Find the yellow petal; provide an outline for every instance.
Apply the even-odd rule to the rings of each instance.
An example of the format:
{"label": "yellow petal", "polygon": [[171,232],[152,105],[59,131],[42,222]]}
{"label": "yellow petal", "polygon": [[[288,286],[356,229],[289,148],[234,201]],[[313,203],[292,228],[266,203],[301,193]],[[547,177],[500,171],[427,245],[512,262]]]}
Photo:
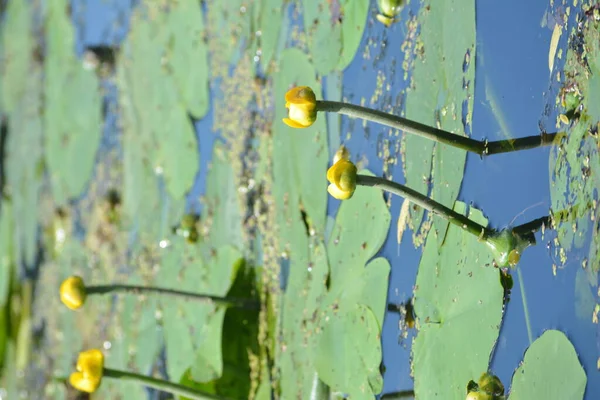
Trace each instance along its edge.
{"label": "yellow petal", "polygon": [[59,291],[61,300],[68,308],[72,310],[76,310],[83,306],[85,302],[87,296],[86,292],[85,285],[81,277],[77,276],[71,276],[63,281],[60,287]]}
{"label": "yellow petal", "polygon": [[284,118],[283,121],[285,124],[293,128],[306,128],[306,126],[302,125],[297,122],[293,120],[288,118]]}
{"label": "yellow petal", "polygon": [[98,380],[102,378],[104,363],[104,358],[103,354],[100,350],[96,349],[92,349],[80,353],[78,358],[76,367],[77,371],[82,372],[85,378],[89,378],[98,379]]}
{"label": "yellow petal", "polygon": [[88,393],[92,393],[96,391],[100,384],[100,380],[89,379],[84,377],[83,373],[79,372],[73,372],[69,378],[69,382],[71,386],[80,391]]}
{"label": "yellow petal", "polygon": [[339,161],[335,163],[327,170],[327,172],[326,176],[328,181],[333,184],[334,183],[338,180],[339,180],[339,176],[336,180],[336,171],[338,176],[339,174],[338,166]]}
{"label": "yellow petal", "polygon": [[347,191],[342,190],[332,183],[328,187],[328,193],[333,197],[340,200],[346,200],[353,196],[353,192]]}

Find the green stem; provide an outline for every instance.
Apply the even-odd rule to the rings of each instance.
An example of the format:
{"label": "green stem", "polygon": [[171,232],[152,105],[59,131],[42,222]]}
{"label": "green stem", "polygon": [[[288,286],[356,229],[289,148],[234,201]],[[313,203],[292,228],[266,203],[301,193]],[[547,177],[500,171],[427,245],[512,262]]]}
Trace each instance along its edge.
{"label": "green stem", "polygon": [[495,230],[488,228],[445,206],[410,188],[395,182],[387,180],[383,178],[363,175],[358,174],[356,178],[356,185],[376,187],[389,192],[400,196],[406,198],[413,203],[427,210],[433,214],[444,218],[453,224],[460,227],[470,233],[474,235],[480,240],[484,241],[496,234]]}
{"label": "green stem", "polygon": [[234,307],[250,309],[256,309],[260,306],[257,301],[250,299],[244,299],[209,295],[164,288],[143,286],[115,284],[109,285],[98,285],[86,286],[86,292],[88,295],[99,294],[104,294],[114,292],[127,292],[135,294],[159,294],[180,297],[186,299],[205,301],[211,301],[219,305],[230,307]]}
{"label": "green stem", "polygon": [[483,156],[517,151],[551,145],[564,136],[564,132],[554,133],[544,133],[537,135],[513,139],[494,141],[489,142],[485,140],[481,141],[439,129],[388,113],[356,105],[331,101],[316,101],[316,111],[334,112],[356,118],[360,118],[407,132],[438,142],[442,143]]}
{"label": "green stem", "polygon": [[524,310],[524,314],[529,344],[530,346],[533,342],[532,332],[529,315],[528,309],[527,300],[523,279],[520,268],[517,268],[517,272],[521,294],[522,302]]}
{"label": "green stem", "polygon": [[552,225],[552,221],[551,216],[544,216],[520,225],[513,227],[512,230],[515,234],[523,236],[530,235],[534,233],[540,229],[544,226],[550,228]]}
{"label": "green stem", "polygon": [[102,376],[122,380],[127,380],[139,383],[142,385],[179,396],[184,396],[190,399],[197,400],[226,400],[225,398],[212,394],[193,389],[183,385],[131,372],[104,368]]}

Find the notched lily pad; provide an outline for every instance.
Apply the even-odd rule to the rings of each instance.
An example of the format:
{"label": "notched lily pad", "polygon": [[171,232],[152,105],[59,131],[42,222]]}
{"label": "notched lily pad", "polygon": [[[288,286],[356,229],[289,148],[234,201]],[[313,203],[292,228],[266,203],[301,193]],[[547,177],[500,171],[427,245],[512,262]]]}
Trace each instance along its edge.
{"label": "notched lily pad", "polygon": [[44,64],[44,102],[45,155],[53,187],[53,193],[57,203],[61,205],[81,194],[93,172],[97,150],[99,146],[102,126],[102,98],[98,79],[94,71],[85,67],[75,54],[75,30],[67,13],[67,1],[59,0],[49,4],[46,17],[46,50]]}
{"label": "notched lily pad", "polygon": [[[420,325],[420,330],[413,344],[413,365],[415,380],[415,393],[417,397],[432,398],[442,393],[445,399],[463,400],[465,396],[464,384],[487,369],[490,354],[499,334],[503,303],[503,289],[499,281],[498,270],[492,267],[492,258],[486,246],[478,241],[476,237],[451,224],[440,248],[435,231],[431,231],[425,245],[416,280],[414,308]],[[471,209],[470,218],[484,226],[488,223],[479,210]],[[468,207],[463,203],[456,203],[454,210],[464,214]]]}
{"label": "notched lily pad", "polygon": [[522,363],[514,373],[512,383],[509,400],[530,399],[562,400],[567,399],[583,399],[587,380],[586,374],[578,359],[576,352],[569,340],[562,332],[554,330],[548,330],[531,345],[526,352]]}
{"label": "notched lily pad", "polygon": [[[414,68],[411,87],[407,94],[406,107],[406,116],[411,119],[461,135],[468,129],[473,108],[473,93],[475,74],[475,64],[471,60],[475,60],[475,5],[473,0],[456,0],[441,2],[425,2],[419,15],[419,20],[421,27],[419,52],[415,54]],[[405,135],[403,162],[407,184],[412,188],[431,197],[444,205],[451,207],[457,196],[462,182],[466,156],[464,151],[413,135]],[[420,228],[424,212],[421,208],[417,208],[411,211],[411,218],[415,231]],[[442,233],[437,237],[442,240],[447,224],[438,217],[432,217],[436,228]],[[420,240],[415,240],[415,244],[420,244]]]}

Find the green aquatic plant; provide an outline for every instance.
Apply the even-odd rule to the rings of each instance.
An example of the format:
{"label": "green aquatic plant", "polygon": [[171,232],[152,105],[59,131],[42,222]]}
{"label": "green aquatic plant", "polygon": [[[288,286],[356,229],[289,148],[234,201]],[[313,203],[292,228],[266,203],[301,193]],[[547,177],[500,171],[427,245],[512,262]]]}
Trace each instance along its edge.
{"label": "green aquatic plant", "polygon": [[158,287],[118,284],[96,285],[86,285],[81,277],[77,276],[71,276],[63,281],[59,290],[61,300],[65,306],[73,310],[81,309],[89,295],[114,293],[119,292],[126,292],[138,295],[147,294],[158,294],[184,298],[189,300],[206,301],[212,302],[218,305],[229,307],[256,308],[258,305],[255,301],[246,299],[239,299],[202,294],[172,289]]}
{"label": "green aquatic plant", "polygon": [[102,382],[103,378],[108,378],[131,381],[138,383],[144,386],[156,389],[165,392],[180,396],[184,396],[189,399],[199,399],[203,400],[210,399],[222,399],[221,397],[193,389],[183,385],[131,372],[106,368],[104,365],[104,356],[101,350],[97,349],[90,349],[79,354],[76,366],[76,371],[71,374],[69,378],[69,383],[77,390],[88,393],[93,393],[97,391]]}
{"label": "green aquatic plant", "polygon": [[441,217],[477,237],[479,241],[485,242],[491,251],[498,266],[516,266],[524,249],[536,243],[533,233],[549,222],[548,218],[542,218],[516,227],[497,230],[484,226],[408,187],[384,178],[367,175],[357,174],[355,165],[346,158],[340,158],[327,172],[327,178],[331,183],[328,190],[333,197],[343,200],[349,199],[357,186],[368,186],[378,188],[403,197],[433,214]]}
{"label": "green aquatic plant", "polygon": [[297,101],[305,104],[301,109],[297,107],[287,107],[290,103],[288,98],[292,99],[300,93],[309,93],[310,88],[306,87],[292,88],[286,95],[286,106],[290,111],[289,118],[285,120],[286,124],[296,128],[305,128],[311,125],[316,119],[314,112],[334,112],[354,118],[359,118],[394,128],[463,150],[484,156],[517,151],[557,144],[564,136],[564,132],[554,133],[546,133],[514,139],[494,141],[484,140],[480,141],[426,125],[409,119],[362,106],[341,102],[303,98]]}
{"label": "green aquatic plant", "polygon": [[505,392],[504,386],[497,376],[485,372],[482,374],[477,383],[471,380],[467,386],[467,395],[466,400],[504,400],[505,398],[504,394]]}

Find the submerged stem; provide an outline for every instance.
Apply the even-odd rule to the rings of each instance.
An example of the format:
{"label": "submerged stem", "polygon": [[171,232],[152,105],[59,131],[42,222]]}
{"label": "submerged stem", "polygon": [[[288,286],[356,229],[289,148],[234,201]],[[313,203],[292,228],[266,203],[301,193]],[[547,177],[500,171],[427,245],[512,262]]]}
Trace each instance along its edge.
{"label": "submerged stem", "polygon": [[98,285],[86,286],[86,292],[88,295],[97,294],[104,294],[114,292],[127,292],[135,294],[144,294],[148,293],[174,296],[188,299],[206,301],[211,301],[217,304],[225,306],[252,309],[256,309],[260,306],[257,301],[250,299],[244,299],[209,295],[164,288],[132,285],[112,284],[110,285]]}
{"label": "submerged stem", "polygon": [[104,368],[103,372],[103,376],[122,380],[127,380],[139,383],[145,386],[165,392],[195,400],[226,400],[225,398],[212,394],[193,389],[183,385],[131,372]]}
{"label": "submerged stem", "polygon": [[519,138],[495,141],[481,141],[439,129],[395,115],[372,109],[347,103],[321,100],[316,102],[316,111],[334,112],[355,118],[359,118],[374,122],[410,133],[438,142],[442,143],[483,156],[510,152],[551,145],[564,136],[564,132],[554,133],[547,133]]}

